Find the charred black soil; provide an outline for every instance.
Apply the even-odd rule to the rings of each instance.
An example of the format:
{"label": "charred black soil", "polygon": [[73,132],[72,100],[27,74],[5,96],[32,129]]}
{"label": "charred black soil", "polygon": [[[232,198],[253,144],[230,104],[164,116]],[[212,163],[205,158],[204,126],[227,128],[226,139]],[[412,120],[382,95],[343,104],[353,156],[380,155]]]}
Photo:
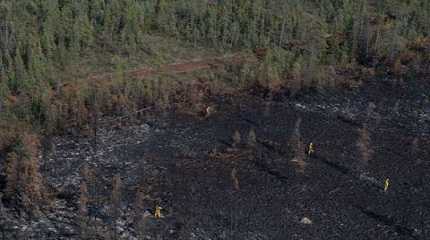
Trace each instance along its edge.
{"label": "charred black soil", "polygon": [[[78,213],[80,173],[85,163],[95,177],[88,183],[89,195],[89,209],[88,232],[96,232],[101,239],[101,232],[115,232],[110,235],[120,239],[420,239],[430,239],[430,102],[430,81],[418,81],[394,84],[388,81],[368,82],[359,89],[348,91],[308,91],[291,96],[280,94],[270,99],[250,94],[233,97],[215,97],[211,100],[217,111],[205,119],[173,112],[165,113],[150,112],[136,120],[122,119],[123,125],[112,119],[105,118],[98,130],[97,138],[64,136],[53,138],[51,147],[43,156],[43,174],[49,186],[59,192],[52,207],[37,217],[18,216],[11,208],[3,209],[3,231],[6,240],[25,236],[31,239],[80,239]],[[118,174],[122,180],[121,191],[120,217],[112,217],[110,203],[112,177]],[[154,217],[155,206],[162,207],[160,220]],[[368,143],[359,143],[364,128],[367,133]],[[140,204],[136,203],[138,191],[145,193]],[[238,131],[240,139],[232,136]],[[308,151],[312,142],[314,151]]]}

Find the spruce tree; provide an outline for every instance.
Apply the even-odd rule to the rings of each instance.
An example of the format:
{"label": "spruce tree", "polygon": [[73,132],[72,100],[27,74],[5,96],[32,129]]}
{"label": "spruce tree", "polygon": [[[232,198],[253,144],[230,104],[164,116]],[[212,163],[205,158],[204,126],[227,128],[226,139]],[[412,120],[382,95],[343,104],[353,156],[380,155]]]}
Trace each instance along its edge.
{"label": "spruce tree", "polygon": [[15,89],[27,88],[30,86],[26,85],[26,84],[28,80],[27,77],[27,71],[19,48],[18,46],[14,59],[14,63],[15,75],[14,84],[16,84],[16,85],[12,87]]}

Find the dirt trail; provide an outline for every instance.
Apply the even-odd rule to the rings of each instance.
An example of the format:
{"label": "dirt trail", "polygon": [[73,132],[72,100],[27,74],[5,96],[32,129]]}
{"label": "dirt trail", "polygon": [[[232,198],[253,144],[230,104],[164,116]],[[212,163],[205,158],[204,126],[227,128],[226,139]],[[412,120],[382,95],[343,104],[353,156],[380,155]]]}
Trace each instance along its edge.
{"label": "dirt trail", "polygon": [[[272,239],[366,239],[419,240],[430,239],[430,181],[429,95],[430,82],[426,80],[409,82],[403,86],[391,85],[379,80],[366,83],[354,92],[330,90],[270,100],[253,95],[213,98],[218,112],[204,119],[174,112],[150,112],[138,116],[136,123],[117,126],[113,124],[100,125],[95,136],[59,136],[52,139],[51,148],[42,157],[41,170],[45,180],[58,194],[48,215],[29,219],[17,218],[13,210],[0,214],[0,232],[8,239],[20,239],[21,231],[31,239],[81,239],[79,204],[82,167],[87,165],[95,177],[89,181],[88,230],[94,232],[116,229],[119,239]],[[125,72],[126,76],[143,78],[156,74],[175,74],[219,67],[229,64],[249,62],[256,58],[236,55],[164,65],[157,69],[141,68]],[[115,220],[111,212],[112,180],[115,176],[121,176],[121,207],[117,208],[120,217]],[[295,161],[297,150],[290,139],[299,130],[303,145],[314,144],[315,152],[304,156],[301,165]],[[372,142],[369,148],[373,153],[370,161],[364,161],[358,145],[360,131],[366,124]],[[163,207],[161,220],[154,217],[155,206]],[[112,73],[90,77],[101,80],[114,77]],[[242,136],[237,144],[232,137],[236,131]],[[384,190],[385,179],[390,179],[389,189]],[[254,140],[249,141],[250,131],[254,131]],[[118,118],[106,118],[110,123]],[[297,127],[297,119],[301,119],[301,126]]]}
{"label": "dirt trail", "polygon": [[[204,59],[197,59],[185,62],[183,62],[168,64],[163,65],[157,68],[149,67],[143,67],[127,71],[125,73],[126,76],[138,79],[143,79],[156,74],[178,74],[192,72],[200,70],[218,68],[226,64],[239,64],[245,62],[255,62],[254,58],[238,53],[233,54],[220,57],[216,57]],[[115,74],[113,73],[105,73],[103,74],[98,74],[90,75],[89,79],[94,80],[99,80],[112,79]]]}

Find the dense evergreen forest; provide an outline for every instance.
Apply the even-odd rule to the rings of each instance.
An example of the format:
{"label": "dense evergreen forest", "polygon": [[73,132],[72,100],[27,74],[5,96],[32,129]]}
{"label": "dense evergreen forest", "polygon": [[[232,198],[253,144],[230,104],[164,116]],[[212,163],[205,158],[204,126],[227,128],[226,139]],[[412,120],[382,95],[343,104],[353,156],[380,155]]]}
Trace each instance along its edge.
{"label": "dense evergreen forest", "polygon": [[[0,92],[2,113],[8,112],[24,120],[47,121],[49,114],[58,110],[50,109],[54,97],[62,90],[61,75],[68,66],[93,54],[103,52],[126,56],[145,50],[147,36],[153,34],[188,42],[194,45],[215,48],[220,51],[254,50],[258,48],[270,49],[266,60],[270,62],[271,74],[283,79],[303,73],[313,82],[328,72],[328,66],[343,67],[359,65],[396,73],[407,71],[420,72],[420,64],[427,60],[420,53],[429,45],[430,25],[430,2],[421,0],[403,1],[359,1],[345,0],[303,1],[295,0],[279,1],[275,0],[237,1],[141,0],[91,0],[70,1],[66,0],[10,1],[3,0],[0,4],[0,73],[1,79]],[[404,65],[412,66],[405,70]]]}
{"label": "dense evergreen forest", "polygon": [[[119,0],[0,0],[0,148],[9,153],[8,159],[35,158],[38,141],[33,133],[44,135],[63,132],[64,128],[85,126],[98,113],[108,113],[118,105],[130,108],[163,100],[162,92],[174,85],[164,82],[165,87],[160,90],[163,81],[159,79],[149,81],[128,81],[124,77],[128,59],[138,56],[148,59],[156,55],[151,36],[171,40],[179,46],[185,46],[191,51],[196,48],[208,48],[220,53],[233,52],[264,53],[257,70],[244,66],[239,72],[249,71],[247,76],[250,80],[254,74],[260,87],[289,89],[299,83],[298,88],[304,87],[350,85],[359,77],[389,76],[400,79],[408,79],[428,71],[430,51],[430,0],[367,0],[363,1],[345,0]],[[67,78],[73,66],[96,55],[113,59],[114,79],[93,82],[75,77]],[[28,164],[26,173],[37,179],[36,167]],[[37,198],[43,198],[36,190],[28,190]],[[329,79],[347,79],[343,81],[332,83]]]}

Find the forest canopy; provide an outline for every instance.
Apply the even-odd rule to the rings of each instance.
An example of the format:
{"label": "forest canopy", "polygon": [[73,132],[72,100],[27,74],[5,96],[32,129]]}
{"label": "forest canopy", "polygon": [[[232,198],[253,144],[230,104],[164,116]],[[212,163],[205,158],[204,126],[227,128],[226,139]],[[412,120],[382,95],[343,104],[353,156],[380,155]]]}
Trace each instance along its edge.
{"label": "forest canopy", "polygon": [[73,101],[75,105],[68,108],[89,108],[84,106],[93,93],[88,87],[83,87],[68,95],[68,100],[59,100],[59,96],[64,94],[65,89],[62,75],[73,64],[96,54],[108,54],[129,57],[141,52],[145,52],[150,44],[147,37],[155,35],[175,40],[179,45],[184,42],[190,45],[215,49],[220,52],[266,50],[270,53],[266,58],[271,74],[283,79],[293,76],[309,75],[310,82],[321,81],[329,69],[354,69],[358,66],[381,73],[394,75],[421,73],[429,64],[430,32],[430,2],[425,0],[382,0],[378,1],[330,0],[166,0],[0,0],[0,110],[3,117],[23,120],[42,125],[61,126],[59,119],[77,113],[64,110]]}

